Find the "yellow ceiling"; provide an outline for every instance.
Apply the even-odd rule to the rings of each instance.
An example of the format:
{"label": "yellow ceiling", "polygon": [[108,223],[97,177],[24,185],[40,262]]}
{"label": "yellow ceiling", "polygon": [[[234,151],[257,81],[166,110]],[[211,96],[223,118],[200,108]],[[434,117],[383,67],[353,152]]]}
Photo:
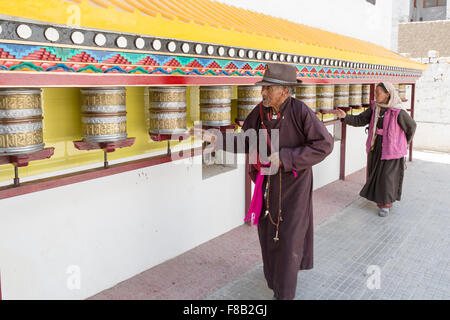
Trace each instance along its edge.
{"label": "yellow ceiling", "polygon": [[93,28],[204,42],[297,54],[309,55],[367,63],[373,63],[422,70],[426,69],[426,66],[406,58],[380,46],[364,41],[255,12],[209,0],[44,0],[22,0],[20,1],[0,1],[0,13],[36,20],[62,24],[73,24],[79,21],[82,27]]}

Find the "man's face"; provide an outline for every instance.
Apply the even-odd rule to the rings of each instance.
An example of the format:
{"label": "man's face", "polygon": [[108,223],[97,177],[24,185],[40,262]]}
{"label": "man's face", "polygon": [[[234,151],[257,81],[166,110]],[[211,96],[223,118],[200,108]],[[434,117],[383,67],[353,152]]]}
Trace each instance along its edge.
{"label": "man's face", "polygon": [[283,86],[262,86],[261,95],[262,93],[263,103],[264,105],[270,107],[277,107],[281,105],[284,101],[286,98],[286,90]]}

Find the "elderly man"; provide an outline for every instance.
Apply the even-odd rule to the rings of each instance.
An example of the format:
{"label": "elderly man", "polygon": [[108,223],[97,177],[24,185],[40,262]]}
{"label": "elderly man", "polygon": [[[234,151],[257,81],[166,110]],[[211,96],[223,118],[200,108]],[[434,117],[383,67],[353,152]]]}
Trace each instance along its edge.
{"label": "elderly man", "polygon": [[[262,253],[265,277],[269,288],[273,290],[275,299],[293,299],[296,292],[298,270],[313,269],[313,212],[312,199],[313,181],[312,166],[320,162],[332,152],[334,143],[332,136],[310,108],[301,101],[291,97],[293,87],[302,81],[296,80],[296,68],[290,65],[278,64],[268,64],[262,80],[255,85],[262,85],[262,103],[255,107],[245,120],[240,134],[235,134],[235,143],[245,140],[245,152],[258,151],[257,163],[250,166],[250,174],[255,184],[255,189],[250,210],[246,218],[248,220],[251,213],[258,227],[258,232]],[[267,130],[268,135],[258,135],[258,143],[249,141],[249,136],[244,133],[251,129],[258,131]],[[261,144],[260,139],[266,140],[270,154],[268,158],[259,152]],[[263,159],[267,159],[276,170],[269,173],[261,174],[264,168]],[[206,140],[215,141],[210,133]]]}

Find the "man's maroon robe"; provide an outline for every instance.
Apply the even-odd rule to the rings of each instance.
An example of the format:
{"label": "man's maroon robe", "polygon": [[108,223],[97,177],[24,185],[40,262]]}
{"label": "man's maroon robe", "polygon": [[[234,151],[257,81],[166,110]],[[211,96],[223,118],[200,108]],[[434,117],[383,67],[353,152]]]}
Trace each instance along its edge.
{"label": "man's maroon robe", "polygon": [[[312,166],[320,162],[333,151],[334,140],[324,125],[307,105],[299,100],[289,97],[282,105],[280,109],[280,116],[273,120],[266,115],[271,112],[271,108],[262,107],[264,116],[263,122],[269,133],[274,129],[279,129],[279,153],[283,166],[278,173],[270,177],[269,203],[270,211],[273,221],[277,222],[279,203],[280,179],[279,175],[282,174],[281,206],[282,212],[282,221],[279,226],[278,242],[274,241],[276,228],[269,220],[268,216],[264,217],[266,206],[265,200],[259,220],[258,231],[264,267],[264,272],[269,288],[273,289],[275,296],[279,299],[293,299],[296,292],[298,270],[313,269],[313,208],[312,201],[313,181]],[[250,129],[258,130],[262,128],[259,106],[256,106],[246,119],[242,128],[243,132]],[[254,166],[250,165],[250,174],[254,182],[258,171]],[[246,140],[245,147],[246,153],[253,148]],[[265,190],[269,175],[264,177],[263,190]],[[296,178],[292,170],[298,174]],[[242,136],[236,135],[239,140]]]}

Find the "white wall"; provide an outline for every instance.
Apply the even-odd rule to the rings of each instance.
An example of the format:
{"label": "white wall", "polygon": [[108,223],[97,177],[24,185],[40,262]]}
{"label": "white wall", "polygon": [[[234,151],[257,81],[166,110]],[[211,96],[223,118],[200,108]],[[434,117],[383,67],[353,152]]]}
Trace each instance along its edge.
{"label": "white wall", "polygon": [[[375,6],[364,0],[316,0],[312,1],[308,0],[279,0],[275,3],[271,0],[220,0],[220,2],[278,17],[284,18],[288,20],[344,35],[371,42],[385,47],[391,49],[393,44],[391,42],[393,30],[397,27],[393,24],[393,1],[398,7],[405,8],[409,12],[409,5],[408,0],[377,0]],[[396,3],[401,2],[403,5]]]}
{"label": "white wall", "polygon": [[340,161],[340,141],[335,141],[334,146],[333,152],[323,161],[317,165],[313,166],[313,189],[315,190],[324,186],[330,183],[339,179]]}
{"label": "white wall", "polygon": [[[244,216],[244,166],[240,165],[237,169],[202,181],[201,164],[184,160],[129,172],[17,197],[1,200],[0,215],[0,266],[4,299],[83,299],[95,294],[234,228],[242,224]],[[81,290],[69,290],[66,284],[70,275],[65,272],[70,265],[79,266],[81,271]]]}
{"label": "white wall", "polygon": [[[4,299],[84,299],[197,246],[238,226],[243,223],[245,198],[244,155],[239,155],[237,169],[203,180],[200,157],[174,162],[12,198],[0,200],[0,267]],[[340,141],[335,141],[334,150],[324,161],[313,167],[314,190],[339,179]],[[365,166],[365,158],[358,157],[352,160],[350,155],[360,152],[364,139],[358,130],[349,129],[347,134],[352,145],[347,146],[347,159],[351,159],[347,167],[347,173]],[[67,282],[72,276],[67,273],[69,266],[78,266],[81,272],[81,286],[79,290],[68,290]],[[328,131],[333,132],[333,126],[327,126]]]}
{"label": "white wall", "polygon": [[332,153],[321,162],[313,167],[313,190],[319,189],[323,186],[339,179],[340,167],[340,148],[341,142],[338,136],[335,136],[336,125],[330,125],[326,127],[329,133],[335,137],[334,145]]}
{"label": "white wall", "polygon": [[[327,126],[328,131],[334,135],[335,139],[333,151],[325,160],[313,167],[314,183],[314,190],[318,189],[330,183],[339,179],[340,170],[341,124],[331,126]],[[366,167],[367,159],[365,148],[366,135],[363,127],[352,127],[347,125],[346,144],[346,157],[345,176],[349,175],[365,167]]]}
{"label": "white wall", "polygon": [[345,172],[347,176],[365,167],[367,162],[367,155],[365,147],[367,136],[365,133],[365,127],[354,127],[347,125],[346,140],[347,138],[346,147],[346,165]]}
{"label": "white wall", "polygon": [[444,58],[430,59],[426,58],[418,60],[428,64],[428,69],[422,73],[422,77],[416,82],[415,117],[417,127],[413,145],[415,149],[424,150],[429,150],[441,152],[450,152],[450,57],[442,57]]}

